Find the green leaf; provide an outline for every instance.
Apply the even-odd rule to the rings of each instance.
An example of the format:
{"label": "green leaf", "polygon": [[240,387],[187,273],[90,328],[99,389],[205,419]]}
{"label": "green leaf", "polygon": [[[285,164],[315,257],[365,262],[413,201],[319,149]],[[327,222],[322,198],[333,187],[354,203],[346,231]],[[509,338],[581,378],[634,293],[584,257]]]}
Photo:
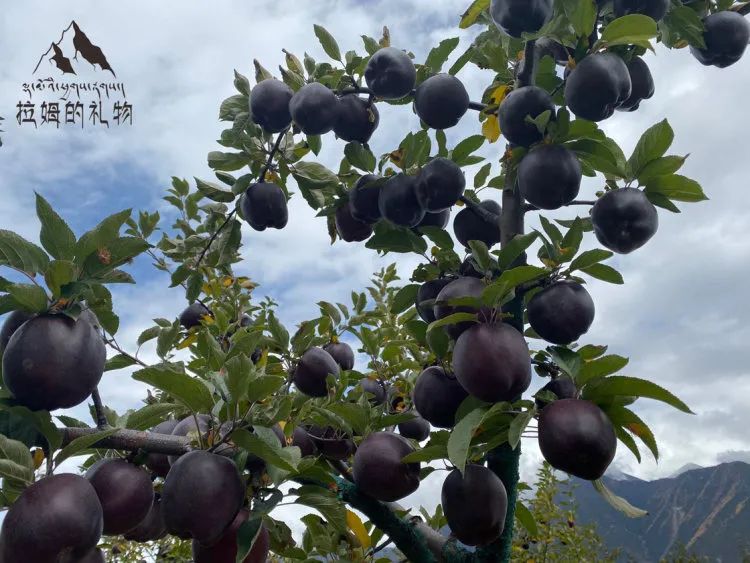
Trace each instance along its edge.
{"label": "green leaf", "polygon": [[258,516],[254,516],[242,523],[237,532],[237,548],[236,563],[243,563],[255,544],[262,528],[262,519]]}
{"label": "green leaf", "polygon": [[468,243],[472,252],[472,256],[480,270],[485,272],[490,270],[495,263],[495,262],[490,254],[487,246],[484,242],[476,240],[470,240]]}
{"label": "green leaf", "polygon": [[36,207],[37,215],[41,223],[40,242],[50,255],[61,260],[70,260],[74,257],[75,251],[76,239],[74,233],[66,223],[54,210],[51,206],[40,194],[36,193]]}
{"label": "green leaf", "polygon": [[[316,510],[338,531],[343,534],[347,533],[346,522],[346,512],[345,505],[332,495],[318,493],[302,487],[303,493],[297,498],[296,503],[310,507]],[[316,491],[320,490],[319,486],[314,488]]]}
{"label": "green leaf", "polygon": [[670,175],[653,177],[647,181],[645,191],[646,195],[656,193],[664,196],[672,200],[687,202],[696,202],[703,201],[708,199],[704,193],[699,183],[687,177],[675,174]]}
{"label": "green leaf", "polygon": [[650,381],[642,379],[624,376],[610,376],[593,380],[584,387],[583,395],[585,399],[595,402],[619,396],[649,398],[663,402],[685,413],[694,414],[687,405],[669,391]]}
{"label": "green leaf", "polygon": [[234,201],[235,195],[231,190],[226,190],[214,183],[205,181],[194,177],[197,190],[207,198],[213,201],[224,203],[230,203]]}
{"label": "green leaf", "polygon": [[588,267],[613,257],[613,252],[601,249],[593,249],[582,253],[571,262],[570,269],[571,272]]}
{"label": "green leaf", "polygon": [[333,193],[339,184],[337,175],[323,165],[316,162],[301,161],[294,164],[292,174],[305,198],[314,209],[319,209],[327,203],[326,192]]}
{"label": "green leaf", "polygon": [[564,0],[562,3],[564,13],[574,30],[577,37],[588,37],[592,30],[596,21],[597,15],[597,9],[595,0]]}
{"label": "green leaf", "polygon": [[483,290],[482,299],[483,303],[488,304],[498,304],[503,297],[507,295],[510,291],[523,284],[547,275],[548,271],[542,267],[525,265],[520,266],[504,271],[498,279],[490,284]]}
{"label": "green leaf", "polygon": [[126,236],[127,237],[116,237],[103,244],[98,247],[103,253],[97,252],[90,254],[83,264],[86,273],[101,279],[102,274],[111,270],[128,262],[148,249],[150,246],[143,238]]}
{"label": "green leaf", "polygon": [[40,248],[11,231],[0,229],[0,266],[9,266],[27,273],[31,275],[44,273],[49,263],[49,258],[45,252]]}
{"label": "green leaf", "polygon": [[577,380],[582,367],[582,360],[580,354],[567,348],[560,346],[553,346],[547,348],[553,360],[561,370],[575,380]]}
{"label": "green leaf", "polygon": [[107,363],[104,364],[104,371],[114,371],[120,369],[126,368],[135,365],[135,360],[129,356],[122,354],[118,354],[107,359]]}
{"label": "green leaf", "polygon": [[72,261],[66,260],[52,260],[45,272],[45,283],[54,297],[60,297],[62,287],[76,280],[77,276],[76,267]]}
{"label": "green leaf", "polygon": [[209,167],[215,170],[228,171],[233,171],[238,170],[249,164],[249,158],[246,153],[238,152],[233,153],[218,151],[212,151],[208,153],[207,161]]}
{"label": "green leaf", "polygon": [[706,48],[704,36],[705,28],[703,21],[697,11],[690,6],[673,4],[663,20],[659,24],[662,36],[662,40],[668,47],[673,47],[682,41],[686,41],[692,46],[702,49]]}
{"label": "green leaf", "polygon": [[247,451],[259,457],[268,463],[284,470],[292,472],[296,471],[296,464],[292,464],[288,458],[282,455],[282,448],[276,439],[276,448],[256,434],[245,429],[237,429],[231,435],[231,439],[233,443]]}
{"label": "green leaf", "polygon": [[458,312],[432,322],[428,326],[427,330],[428,334],[438,328],[463,322],[476,322],[478,317],[477,313],[462,312]]}
{"label": "green leaf", "polygon": [[126,220],[130,218],[131,210],[127,209],[109,216],[102,221],[95,227],[82,235],[76,244],[75,256],[77,264],[82,264],[88,256],[100,248],[106,247],[112,241],[119,237],[120,230]]}
{"label": "green leaf", "polygon": [[487,141],[483,135],[474,135],[464,139],[452,150],[451,159],[458,165],[466,164],[467,157],[480,148]]}
{"label": "green leaf", "polygon": [[37,285],[31,284],[24,284],[20,283],[10,285],[6,290],[19,306],[24,310],[33,313],[40,313],[46,310],[48,306],[48,297],[45,291]]}
{"label": "green leaf", "polygon": [[264,375],[253,378],[249,383],[248,396],[248,401],[252,403],[255,402],[260,401],[270,396],[278,390],[284,385],[285,380],[282,376],[268,375]]}
{"label": "green leaf", "polygon": [[450,344],[450,339],[445,331],[426,331],[426,338],[427,344],[430,349],[437,358],[444,358],[448,351]]}
{"label": "green leaf", "polygon": [[419,227],[419,231],[427,236],[435,245],[441,249],[447,249],[452,250],[454,247],[454,243],[452,238],[448,232],[441,228],[433,226],[427,226],[423,227]]}
{"label": "green leaf", "polygon": [[427,251],[427,243],[422,237],[407,228],[394,226],[385,221],[379,221],[374,228],[374,234],[366,243],[366,248],[385,252],[407,253],[414,252],[421,254]]}
{"label": "green leaf", "polygon": [[414,451],[401,459],[402,463],[428,462],[439,459],[443,459],[447,457],[447,448],[445,444],[433,444]]}
{"label": "green leaf", "polygon": [[87,449],[103,439],[110,436],[119,431],[119,428],[112,428],[76,438],[61,450],[58,453],[55,457],[55,465],[59,466],[64,460],[74,456]]}
{"label": "green leaf", "polygon": [[604,264],[595,264],[581,269],[581,271],[597,279],[615,284],[623,284],[624,282],[621,274],[613,268]]}
{"label": "green leaf", "polygon": [[161,330],[159,326],[155,326],[147,329],[142,332],[139,336],[137,340],[137,345],[140,347],[146,342],[155,338],[157,338]]}
{"label": "green leaf", "polygon": [[530,536],[534,537],[538,536],[538,529],[536,521],[532,513],[521,501],[517,501],[516,506],[515,516]]}
{"label": "green leaf", "polygon": [[478,189],[483,186],[484,186],[491,171],[492,163],[487,163],[474,175],[474,188]]}
{"label": "green leaf", "polygon": [[450,55],[459,44],[459,37],[443,39],[438,45],[431,50],[424,64],[429,67],[435,73],[439,73]]}
{"label": "green leaf", "polygon": [[240,114],[248,111],[248,105],[249,101],[247,95],[238,94],[228,97],[221,103],[219,111],[219,120],[224,121],[234,121],[237,117]]}
{"label": "green leaf", "polygon": [[281,351],[288,351],[290,340],[290,336],[288,332],[278,319],[275,314],[271,313],[268,317],[268,328],[275,343]]}
{"label": "green leaf", "polygon": [[448,457],[452,464],[463,474],[464,469],[467,461],[470,444],[475,431],[479,426],[484,416],[488,409],[485,405],[473,410],[460,419],[451,432],[447,445],[447,449]]}
{"label": "green leaf", "polygon": [[616,373],[625,367],[629,362],[628,358],[617,355],[607,355],[585,362],[576,381],[579,387],[595,379]]}
{"label": "green leaf", "polygon": [[532,232],[527,234],[517,235],[506,245],[501,250],[493,252],[498,256],[498,263],[501,270],[505,270],[510,267],[517,258],[530,247],[540,234],[537,232]]}
{"label": "green leaf", "polygon": [[614,426],[615,433],[617,437],[631,452],[639,463],[642,461],[641,454],[635,441],[633,437],[625,430],[619,426]]}
{"label": "green leaf", "polygon": [[483,11],[489,8],[490,4],[490,0],[474,0],[473,2],[464,14],[463,14],[459,24],[459,29],[465,29],[476,23],[479,17]]}
{"label": "green leaf", "polygon": [[344,149],[344,154],[351,165],[365,171],[371,172],[375,170],[376,163],[376,159],[371,150],[360,143],[356,142],[349,142]]}
{"label": "green leaf", "polygon": [[616,427],[621,427],[641,439],[648,448],[657,462],[659,458],[658,446],[652,431],[641,418],[629,409],[618,405],[613,405],[605,409],[607,415]]}
{"label": "green leaf", "polygon": [[614,494],[606,487],[601,479],[599,479],[591,482],[595,489],[604,499],[604,500],[614,508],[629,518],[639,518],[648,515],[648,512],[633,506],[624,499]]}
{"label": "green leaf", "polygon": [[419,284],[411,284],[401,287],[394,297],[391,307],[391,313],[395,314],[399,314],[413,306],[415,303],[420,286]]}
{"label": "green leaf", "polygon": [[674,137],[674,133],[666,118],[647,130],[643,134],[639,140],[628,162],[631,178],[639,178],[644,167],[651,162],[663,156],[672,144]]}
{"label": "green leaf", "polygon": [[145,406],[135,411],[128,414],[124,422],[124,427],[129,429],[144,430],[151,428],[164,421],[166,417],[180,408],[176,403],[153,403]]}
{"label": "green leaf", "polygon": [[156,365],[134,372],[132,376],[134,380],[143,382],[169,394],[186,407],[193,413],[202,413],[211,412],[214,403],[211,393],[204,383],[198,379],[164,365],[160,366]]}
{"label": "green leaf", "polygon": [[339,47],[336,41],[330,33],[326,29],[321,26],[316,24],[314,27],[314,31],[322,46],[327,55],[336,61],[341,61],[341,55]]}
{"label": "green leaf", "polygon": [[521,436],[523,432],[536,413],[536,409],[532,408],[524,412],[515,416],[510,424],[508,434],[508,442],[512,449],[516,449],[516,448],[520,442]]}
{"label": "green leaf", "polygon": [[640,184],[645,185],[649,180],[658,176],[669,175],[673,174],[681,168],[687,157],[671,155],[658,158],[651,161],[643,167],[637,177]]}
{"label": "green leaf", "polygon": [[22,442],[10,439],[5,436],[0,434],[0,474],[4,479],[8,479],[19,483],[30,484],[34,482],[34,466],[30,451],[26,445]]}
{"label": "green leaf", "polygon": [[617,45],[637,45],[646,48],[651,48],[649,40],[655,38],[658,32],[656,22],[651,18],[647,16],[639,14],[630,14],[613,20],[602,32],[600,39],[594,47],[594,51],[603,44],[609,47]]}

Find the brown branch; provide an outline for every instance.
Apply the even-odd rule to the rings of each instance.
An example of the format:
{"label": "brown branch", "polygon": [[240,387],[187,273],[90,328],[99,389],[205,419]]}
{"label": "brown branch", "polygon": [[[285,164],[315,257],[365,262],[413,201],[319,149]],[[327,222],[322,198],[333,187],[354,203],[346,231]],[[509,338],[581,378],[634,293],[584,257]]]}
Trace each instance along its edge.
{"label": "brown branch", "polygon": [[[155,433],[126,429],[122,429],[90,446],[94,448],[132,451],[141,450],[151,453],[156,453],[179,456],[190,451],[190,440],[186,437]],[[96,434],[100,430],[95,428],[61,428],[62,440],[62,448],[74,440],[81,437]]]}
{"label": "brown branch", "polygon": [[[572,206],[592,206],[596,204],[597,200],[575,200],[563,205],[563,207]],[[525,204],[523,208],[524,212],[535,211],[539,211],[539,208],[531,204]]]}
{"label": "brown branch", "polygon": [[[370,88],[369,88],[356,85],[351,87],[347,87],[335,92],[340,96],[348,94],[367,94],[374,98],[374,94]],[[468,107],[469,109],[477,111],[485,111],[489,106],[481,102],[470,101]],[[412,90],[407,96],[413,97],[417,90]]]}
{"label": "brown branch", "polygon": [[96,416],[96,424],[99,429],[103,429],[107,427],[108,423],[104,410],[99,392],[98,387],[95,387],[91,394]]}
{"label": "brown branch", "polygon": [[[215,240],[234,216],[238,212],[236,208],[230,212],[216,231],[212,234],[203,250],[202,251],[195,265],[195,270],[198,270],[206,254]],[[263,182],[271,166],[274,157],[280,147],[282,141],[289,129],[289,127],[280,132],[264,166],[259,175],[259,182]]]}

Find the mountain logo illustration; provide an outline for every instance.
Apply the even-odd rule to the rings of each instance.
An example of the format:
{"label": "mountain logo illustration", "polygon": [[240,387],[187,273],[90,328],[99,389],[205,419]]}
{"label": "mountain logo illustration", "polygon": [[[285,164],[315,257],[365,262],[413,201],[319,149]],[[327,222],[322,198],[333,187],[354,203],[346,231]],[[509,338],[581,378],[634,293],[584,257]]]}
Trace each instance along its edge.
{"label": "mountain logo illustration", "polygon": [[[78,62],[78,55],[80,54],[82,58],[96,68],[98,66],[103,71],[110,71],[115,78],[117,76],[108,61],[104,53],[100,47],[92,43],[86,34],[80,27],[74,19],[63,31],[59,40],[50,44],[50,46],[47,50],[40,58],[32,74],[36,73],[45,57],[49,61],[54,63],[59,70],[64,74],[77,74],[73,65],[72,61]],[[66,56],[62,49],[62,43],[71,27],[74,33],[72,41],[74,52],[72,59]]]}

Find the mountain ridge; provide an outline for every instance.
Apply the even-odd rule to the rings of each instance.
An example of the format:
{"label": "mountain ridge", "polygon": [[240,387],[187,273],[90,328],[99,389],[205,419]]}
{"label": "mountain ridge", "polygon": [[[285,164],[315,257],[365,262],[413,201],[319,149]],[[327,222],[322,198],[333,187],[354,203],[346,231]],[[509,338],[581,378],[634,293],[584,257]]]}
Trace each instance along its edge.
{"label": "mountain ridge", "polygon": [[575,495],[579,505],[578,518],[583,523],[596,523],[600,534],[609,548],[621,548],[625,556],[645,563],[658,561],[683,546],[690,552],[720,563],[741,563],[744,555],[750,557],[750,464],[738,461],[702,468],[692,468],[670,477],[649,481],[634,479],[621,480],[604,477],[607,487],[633,504],[648,511],[649,515],[639,519],[630,519],[612,509],[587,483],[577,480]]}

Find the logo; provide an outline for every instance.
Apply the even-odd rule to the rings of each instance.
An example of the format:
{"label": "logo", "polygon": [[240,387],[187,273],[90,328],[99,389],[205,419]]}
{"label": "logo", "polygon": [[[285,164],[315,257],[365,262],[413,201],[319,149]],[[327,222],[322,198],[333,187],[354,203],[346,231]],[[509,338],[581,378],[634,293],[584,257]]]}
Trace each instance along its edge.
{"label": "logo", "polygon": [[51,43],[39,59],[31,74],[34,78],[22,84],[22,93],[28,99],[19,101],[16,106],[16,120],[19,126],[39,128],[57,128],[74,126],[82,129],[87,126],[107,128],[133,124],[133,106],[127,100],[125,84],[119,80],[115,71],[101,47],[94,43],[74,19],[62,32],[59,39]]}

